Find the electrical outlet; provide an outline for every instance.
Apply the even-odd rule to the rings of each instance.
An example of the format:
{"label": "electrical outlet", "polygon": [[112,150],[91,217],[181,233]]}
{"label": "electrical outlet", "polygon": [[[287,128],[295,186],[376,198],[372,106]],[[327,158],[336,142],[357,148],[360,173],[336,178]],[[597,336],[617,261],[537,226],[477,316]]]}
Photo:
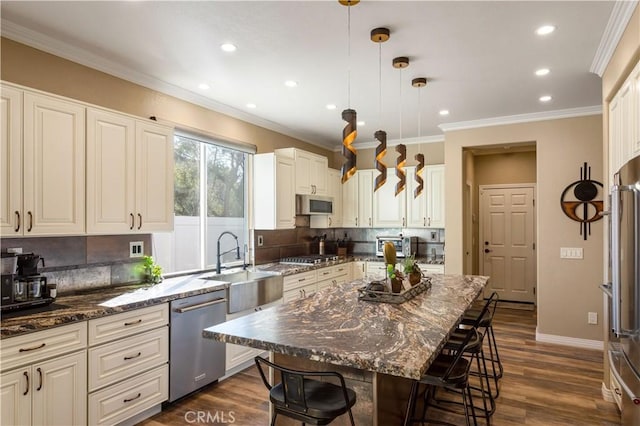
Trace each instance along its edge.
{"label": "electrical outlet", "polygon": [[598,324],[597,313],[598,312],[589,312],[588,315],[588,324],[598,325],[596,324]]}
{"label": "electrical outlet", "polygon": [[20,254],[22,253],[22,248],[7,248],[7,253],[11,253]]}
{"label": "electrical outlet", "polygon": [[141,240],[136,242],[130,242],[130,258],[141,257],[144,255],[144,244]]}
{"label": "electrical outlet", "polygon": [[263,237],[262,235],[258,235],[257,238],[257,245],[259,246],[263,246],[264,242]]}

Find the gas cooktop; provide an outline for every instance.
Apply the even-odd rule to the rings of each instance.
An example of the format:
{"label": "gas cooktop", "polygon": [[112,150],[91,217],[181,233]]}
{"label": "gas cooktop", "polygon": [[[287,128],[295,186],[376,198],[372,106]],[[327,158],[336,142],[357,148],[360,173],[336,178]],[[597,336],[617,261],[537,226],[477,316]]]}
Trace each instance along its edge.
{"label": "gas cooktop", "polygon": [[316,265],[329,262],[334,261],[338,259],[338,255],[304,255],[306,256],[301,256],[287,257],[280,259],[280,264],[308,265]]}

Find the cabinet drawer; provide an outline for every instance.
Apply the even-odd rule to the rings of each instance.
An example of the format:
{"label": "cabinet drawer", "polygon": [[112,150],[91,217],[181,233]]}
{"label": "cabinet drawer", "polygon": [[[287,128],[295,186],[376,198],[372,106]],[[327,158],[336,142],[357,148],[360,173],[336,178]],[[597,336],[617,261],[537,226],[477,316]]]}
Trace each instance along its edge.
{"label": "cabinet drawer", "polygon": [[335,277],[336,273],[335,267],[326,267],[317,270],[317,281],[319,282],[331,279],[331,278]]}
{"label": "cabinet drawer", "polygon": [[315,270],[311,271],[288,276],[283,277],[283,290],[284,292],[311,284],[315,284],[317,275]]}
{"label": "cabinet drawer", "polygon": [[74,351],[87,347],[87,325],[86,321],[80,322],[24,335],[1,340],[0,345],[1,370],[5,370]]}
{"label": "cabinet drawer", "polygon": [[89,321],[89,346],[100,344],[132,335],[168,324],[169,315],[168,304],[165,304],[144,308],[122,313]]}
{"label": "cabinet drawer", "polygon": [[89,349],[89,392],[134,375],[140,372],[168,362],[168,326],[162,328]]}
{"label": "cabinet drawer", "polygon": [[89,408],[88,425],[113,425],[121,422],[168,399],[168,368],[166,364],[160,367],[138,376],[89,395],[88,400]]}
{"label": "cabinet drawer", "polygon": [[334,270],[334,277],[348,276],[351,272],[351,266],[348,262],[344,264],[336,265],[332,267]]}

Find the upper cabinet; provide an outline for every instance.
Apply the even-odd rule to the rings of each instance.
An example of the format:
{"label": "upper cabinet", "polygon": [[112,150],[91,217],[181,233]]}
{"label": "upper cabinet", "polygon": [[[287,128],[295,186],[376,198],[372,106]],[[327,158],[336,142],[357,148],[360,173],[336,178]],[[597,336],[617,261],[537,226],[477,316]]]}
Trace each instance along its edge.
{"label": "upper cabinet", "polygon": [[427,215],[426,226],[430,228],[445,228],[445,184],[444,180],[445,172],[445,165],[431,165],[425,167],[425,171],[426,177],[425,181],[427,194],[426,195],[427,206],[426,207]]}
{"label": "upper cabinet", "polygon": [[333,213],[326,215],[311,215],[310,220],[310,228],[339,228],[343,226],[343,219],[342,196],[343,190],[341,182],[341,174],[339,170],[332,169],[328,169],[327,177],[328,179],[328,196],[332,197]]}
{"label": "upper cabinet", "polygon": [[[387,179],[386,183],[373,193],[373,210],[372,227],[406,227],[406,210],[407,188],[403,189],[399,194],[395,195],[396,185],[399,180],[394,173],[394,169],[390,168],[387,172]],[[372,184],[375,189],[375,179],[378,174],[378,170],[372,170]]]}
{"label": "upper cabinet", "polygon": [[288,229],[295,228],[295,188],[294,184],[295,172],[295,167],[293,159],[276,153],[254,154],[254,183],[253,187],[254,203],[253,209],[254,213],[254,229]]}
{"label": "upper cabinet", "polygon": [[427,227],[427,213],[426,209],[427,205],[427,185],[425,176],[426,174],[425,169],[423,169],[420,176],[423,181],[423,188],[420,194],[416,198],[415,191],[418,185],[415,179],[416,173],[416,167],[407,167],[406,170],[407,174],[406,195],[407,199],[406,208],[406,227],[411,228],[423,228]]}
{"label": "upper cabinet", "polygon": [[173,132],[171,128],[148,122],[125,115],[89,107],[87,114],[87,234],[100,234],[145,233],[160,231],[171,231],[173,226]]}
{"label": "upper cabinet", "polygon": [[295,166],[295,194],[320,195],[328,195],[328,160],[326,157],[308,152],[295,148],[285,148],[274,150],[277,154],[288,157],[294,160]]}
{"label": "upper cabinet", "polygon": [[356,227],[367,228],[372,227],[373,205],[373,170],[358,170],[353,176],[342,185],[342,209],[343,227]]}
{"label": "upper cabinet", "polygon": [[3,85],[2,90],[2,160],[3,171],[1,191],[2,236],[46,236],[83,234],[85,230],[85,109],[83,105],[59,98],[21,90]]}
{"label": "upper cabinet", "polygon": [[627,161],[634,157],[640,155],[640,62],[638,62],[619,90],[609,104],[609,176],[611,180],[613,176]]}

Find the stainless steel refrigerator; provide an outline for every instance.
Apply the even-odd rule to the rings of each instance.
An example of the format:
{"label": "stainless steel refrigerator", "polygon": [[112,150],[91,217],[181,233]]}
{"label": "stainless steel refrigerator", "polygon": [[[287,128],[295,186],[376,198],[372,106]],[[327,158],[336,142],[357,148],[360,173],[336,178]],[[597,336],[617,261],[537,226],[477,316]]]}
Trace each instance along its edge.
{"label": "stainless steel refrigerator", "polygon": [[610,297],[610,343],[608,349],[611,373],[621,386],[618,394],[622,400],[622,425],[640,425],[640,157],[636,157],[624,165],[615,176],[610,195],[611,202],[610,215],[610,283],[605,290]]}

